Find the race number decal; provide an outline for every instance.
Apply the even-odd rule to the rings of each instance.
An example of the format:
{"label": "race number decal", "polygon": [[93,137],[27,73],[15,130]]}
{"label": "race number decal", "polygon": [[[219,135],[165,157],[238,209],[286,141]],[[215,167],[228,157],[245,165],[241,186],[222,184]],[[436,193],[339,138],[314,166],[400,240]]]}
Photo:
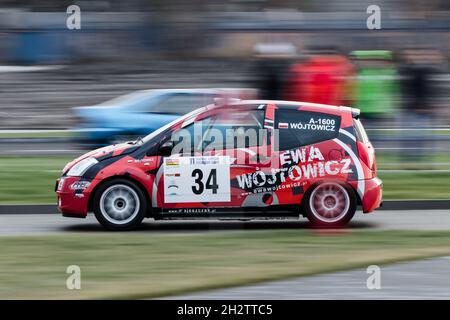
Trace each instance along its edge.
{"label": "race number decal", "polygon": [[184,157],[164,158],[164,193],[165,203],[209,202],[230,202],[230,157],[218,156],[201,157]]}

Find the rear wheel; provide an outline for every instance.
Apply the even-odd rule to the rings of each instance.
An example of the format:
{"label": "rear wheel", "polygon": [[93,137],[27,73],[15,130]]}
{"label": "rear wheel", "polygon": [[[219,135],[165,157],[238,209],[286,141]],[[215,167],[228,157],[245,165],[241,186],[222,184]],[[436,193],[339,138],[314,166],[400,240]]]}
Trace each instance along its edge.
{"label": "rear wheel", "polygon": [[313,187],[306,195],[306,197],[303,202],[303,209],[307,217],[314,226],[325,227],[340,227],[346,225],[351,220],[355,213],[357,204],[355,193],[350,187],[336,182],[324,182]]}
{"label": "rear wheel", "polygon": [[96,192],[93,199],[94,213],[97,219],[106,229],[114,231],[122,231],[135,229],[142,221],[145,215],[146,209],[146,205],[145,196],[141,189],[134,183],[125,179],[114,179],[100,186]]}

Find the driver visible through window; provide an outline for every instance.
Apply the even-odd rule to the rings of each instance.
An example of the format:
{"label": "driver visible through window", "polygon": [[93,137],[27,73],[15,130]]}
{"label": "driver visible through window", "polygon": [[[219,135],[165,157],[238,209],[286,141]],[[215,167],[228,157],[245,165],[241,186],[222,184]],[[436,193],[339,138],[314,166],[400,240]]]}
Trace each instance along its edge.
{"label": "driver visible through window", "polygon": [[[180,143],[184,144],[177,149],[183,148],[183,153],[206,152],[244,148],[258,147],[264,145],[268,140],[267,135],[263,127],[264,114],[264,110],[227,110],[193,123],[183,128],[178,132],[174,132],[172,138],[175,144]],[[189,147],[189,152],[186,152]]]}

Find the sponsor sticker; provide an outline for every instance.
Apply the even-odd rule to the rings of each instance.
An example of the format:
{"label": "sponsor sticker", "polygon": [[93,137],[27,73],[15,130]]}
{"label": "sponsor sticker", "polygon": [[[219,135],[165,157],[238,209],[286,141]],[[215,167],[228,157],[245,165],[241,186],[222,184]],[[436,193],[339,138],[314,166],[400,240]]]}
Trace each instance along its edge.
{"label": "sponsor sticker", "polygon": [[180,162],[180,160],[178,159],[169,158],[165,158],[165,166],[179,166]]}

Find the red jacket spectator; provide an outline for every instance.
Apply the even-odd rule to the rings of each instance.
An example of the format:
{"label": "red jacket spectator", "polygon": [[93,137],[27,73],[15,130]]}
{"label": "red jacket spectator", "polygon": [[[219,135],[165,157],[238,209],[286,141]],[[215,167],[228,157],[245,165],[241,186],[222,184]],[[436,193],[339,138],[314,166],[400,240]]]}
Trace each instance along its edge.
{"label": "red jacket spectator", "polygon": [[287,100],[337,105],[349,105],[351,101],[351,79],[354,74],[354,67],[345,57],[337,55],[326,55],[322,56],[314,56],[304,63],[298,63],[293,65],[290,70],[286,94]]}

